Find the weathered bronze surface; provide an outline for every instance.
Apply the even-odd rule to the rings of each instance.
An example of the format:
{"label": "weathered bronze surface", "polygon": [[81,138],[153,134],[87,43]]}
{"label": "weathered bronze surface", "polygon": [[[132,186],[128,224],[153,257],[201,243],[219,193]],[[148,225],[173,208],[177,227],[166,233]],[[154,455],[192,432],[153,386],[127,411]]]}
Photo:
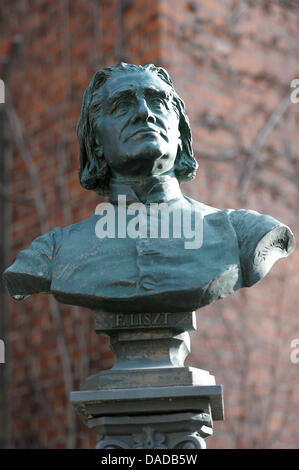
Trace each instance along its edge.
{"label": "weathered bronze surface", "polygon": [[[152,387],[200,385],[215,385],[215,379],[208,372],[195,368],[184,367],[184,361],[190,352],[188,331],[195,330],[195,312],[146,314],[114,314],[109,312],[95,311],[95,329],[98,334],[105,334],[109,336],[111,346],[116,356],[115,366],[110,370],[101,372],[87,378],[81,385],[81,390],[96,390],[144,387]],[[134,320],[145,319],[145,325],[139,324]],[[147,324],[148,318],[152,318],[154,324]],[[122,322],[118,322],[121,317]]]}
{"label": "weathered bronze surface", "polygon": [[97,449],[135,449],[139,448],[146,449],[172,449],[179,448],[202,449],[206,448],[205,439],[213,434],[213,419],[223,419],[222,408],[222,391],[220,386],[207,387],[166,387],[162,389],[149,389],[144,393],[138,393],[138,389],[128,390],[123,390],[121,394],[88,391],[84,392],[74,392],[72,398],[75,408],[85,423],[98,434]]}
{"label": "weathered bronze surface", "polygon": [[159,449],[186,448],[201,449],[206,447],[205,438],[213,434],[213,420],[222,420],[224,416],[222,392],[222,387],[215,384],[215,378],[206,371],[190,367],[184,367],[184,361],[190,351],[188,331],[196,329],[195,312],[167,313],[138,313],[130,314],[95,311],[95,329],[98,334],[110,336],[110,344],[116,355],[116,363],[111,370],[100,372],[87,378],[81,385],[80,390],[71,394],[71,400],[75,409],[88,427],[96,431],[98,436],[97,449],[115,448],[152,448]]}
{"label": "weathered bronze surface", "polygon": [[[150,218],[150,203],[166,203],[171,218],[179,209],[183,216],[190,210],[199,214],[202,219],[203,244],[200,248],[185,249],[186,236],[177,237],[170,231],[168,238],[152,238],[147,234],[136,238],[115,236],[99,239],[94,229],[104,215],[95,214],[80,223],[63,228],[57,227],[33,241],[29,248],[20,252],[14,264],[5,271],[4,280],[11,295],[17,300],[36,293],[52,293],[60,302],[113,312],[141,313],[191,311],[224,297],[242,287],[249,287],[261,279],[278,258],[287,256],[294,250],[294,239],[290,229],[270,216],[247,210],[220,210],[192,200],[181,193],[179,183],[194,178],[197,166],[192,150],[191,131],[183,103],[176,93],[166,70],[151,65],[143,67],[123,63],[96,73],[84,95],[81,115],[78,126],[78,134],[80,149],[80,181],[83,186],[100,194],[108,194],[115,210],[116,224],[119,220],[119,196],[126,196],[126,207],[133,203],[144,203],[146,214]],[[126,225],[133,218],[133,214],[126,214]],[[144,321],[151,321],[147,316]]]}

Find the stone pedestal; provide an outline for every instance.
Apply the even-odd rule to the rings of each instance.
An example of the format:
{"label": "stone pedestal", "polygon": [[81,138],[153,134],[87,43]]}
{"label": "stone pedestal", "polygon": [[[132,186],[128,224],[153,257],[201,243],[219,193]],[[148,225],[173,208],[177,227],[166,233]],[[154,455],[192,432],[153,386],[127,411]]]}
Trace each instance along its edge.
{"label": "stone pedestal", "polygon": [[97,333],[109,336],[111,346],[117,357],[116,364],[111,370],[100,372],[86,379],[81,385],[81,390],[71,394],[72,403],[86,425],[97,432],[98,438],[97,448],[116,448],[130,449],[138,448],[151,449],[206,448],[205,438],[213,433],[213,420],[223,420],[222,387],[215,384],[215,379],[206,370],[184,367],[184,362],[189,352],[189,336],[186,332],[195,328],[195,313],[151,313],[129,314],[101,312],[97,311],[95,315],[95,328]]}

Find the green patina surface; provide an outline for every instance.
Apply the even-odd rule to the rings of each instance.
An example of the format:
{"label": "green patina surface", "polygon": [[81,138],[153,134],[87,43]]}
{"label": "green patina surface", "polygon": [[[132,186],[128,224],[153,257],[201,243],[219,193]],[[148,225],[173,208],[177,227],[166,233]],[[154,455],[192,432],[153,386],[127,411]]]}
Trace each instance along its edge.
{"label": "green patina surface", "polygon": [[[33,241],[29,248],[20,252],[14,264],[5,271],[4,280],[11,295],[18,300],[35,293],[51,293],[61,302],[114,312],[182,312],[194,310],[226,296],[242,287],[249,287],[262,278],[278,258],[288,256],[294,249],[294,238],[290,229],[270,216],[247,210],[220,210],[183,196],[178,183],[194,178],[197,164],[193,156],[190,126],[182,100],[177,96],[166,70],[152,66],[141,67],[122,63],[115,67],[110,67],[96,73],[85,93],[78,128],[80,155],[79,179],[83,187],[108,195],[115,210],[116,224],[119,219],[118,196],[126,196],[126,204],[144,203],[146,217],[150,216],[151,203],[165,203],[171,218],[176,211],[181,211],[182,216],[189,211],[200,215],[203,242],[200,248],[185,249],[186,236],[177,237],[170,231],[168,238],[146,236],[134,238],[117,236],[100,239],[95,232],[95,227],[103,215],[96,214],[81,222],[64,228],[57,227]],[[132,215],[126,215],[126,224],[132,219]]]}

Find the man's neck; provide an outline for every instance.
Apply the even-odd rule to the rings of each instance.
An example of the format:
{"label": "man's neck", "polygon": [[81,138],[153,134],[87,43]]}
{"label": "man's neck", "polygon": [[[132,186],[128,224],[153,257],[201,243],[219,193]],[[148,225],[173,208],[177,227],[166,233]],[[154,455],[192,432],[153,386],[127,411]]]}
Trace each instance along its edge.
{"label": "man's neck", "polygon": [[146,202],[148,195],[151,191],[154,186],[159,183],[163,184],[165,182],[169,181],[175,177],[173,170],[168,172],[161,175],[154,175],[137,178],[117,177],[112,177],[111,182],[118,184],[127,185],[134,190],[138,198],[142,202]]}
{"label": "man's neck", "polygon": [[128,195],[128,189],[130,193],[135,193],[138,201],[145,203],[153,198],[155,198],[168,200],[174,197],[174,198],[181,197],[181,194],[177,180],[173,172],[160,175],[155,175],[146,177],[138,178],[112,177],[110,183],[110,191],[113,201],[116,202],[115,199],[116,194],[122,194],[122,192]]}

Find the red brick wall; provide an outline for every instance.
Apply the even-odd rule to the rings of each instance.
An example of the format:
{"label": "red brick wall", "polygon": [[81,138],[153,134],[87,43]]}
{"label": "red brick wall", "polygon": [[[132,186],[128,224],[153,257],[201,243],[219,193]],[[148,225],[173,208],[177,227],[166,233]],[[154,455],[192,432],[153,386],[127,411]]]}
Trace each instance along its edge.
{"label": "red brick wall", "polygon": [[[177,89],[185,101],[193,130],[194,150],[199,163],[199,174],[195,181],[185,186],[187,194],[219,208],[249,208],[270,214],[287,224],[298,234],[298,178],[299,163],[296,148],[298,141],[298,105],[292,104],[288,98],[286,109],[274,130],[270,132],[255,160],[254,171],[251,176],[248,160],[261,130],[269,127],[269,118],[277,115],[290,91],[290,81],[298,75],[298,56],[296,47],[297,17],[294,12],[270,2],[253,2],[240,8],[239,2],[184,2],[177,0],[171,2],[161,1],[162,15],[162,62],[173,76]],[[291,258],[277,263],[267,278],[250,290],[245,289],[228,299],[216,303],[199,311],[198,331],[194,337],[193,347],[196,363],[214,373],[218,382],[223,383],[226,409],[226,423],[216,424],[215,436],[209,444],[214,447],[298,447],[299,440],[298,425],[298,366],[290,363],[290,341],[299,334],[298,307],[298,250]],[[241,177],[245,170],[247,178],[243,183]]]}
{"label": "red brick wall", "polygon": [[[171,74],[177,90],[185,102],[193,131],[194,150],[200,166],[197,178],[191,183],[182,185],[186,194],[216,207],[249,208],[268,213],[290,225],[297,235],[298,180],[299,170],[296,129],[299,106],[291,102],[255,157],[250,157],[258,135],[288,93],[291,79],[298,77],[296,50],[297,18],[295,11],[276,2],[244,2],[243,8],[235,1],[127,1],[3,1],[1,14],[0,55],[9,55],[9,45],[15,34],[23,34],[23,45],[13,67],[8,85],[11,97],[11,139],[14,151],[11,166],[10,190],[15,199],[10,199],[11,223],[11,259],[35,237],[57,225],[64,226],[83,219],[93,212],[98,199],[95,194],[82,189],[77,181],[78,149],[75,132],[83,92],[97,68],[122,60],[140,64],[151,62],[166,67]],[[199,330],[193,337],[193,352],[190,363],[209,370],[224,387],[226,422],[215,424],[215,435],[210,440],[209,447],[298,447],[299,435],[298,366],[290,363],[290,341],[299,336],[298,303],[298,251],[288,259],[279,261],[268,276],[251,290],[245,289],[200,311],[198,321]],[[6,341],[10,347],[10,356],[5,366],[9,368],[10,436],[11,447],[42,448],[91,447],[95,438],[78,421],[69,404],[69,392],[78,388],[81,380],[99,369],[101,352],[98,338],[93,331],[93,317],[91,311],[62,306],[44,296],[35,296],[20,303],[10,302],[10,326]],[[251,176],[249,161],[255,164]]]}

